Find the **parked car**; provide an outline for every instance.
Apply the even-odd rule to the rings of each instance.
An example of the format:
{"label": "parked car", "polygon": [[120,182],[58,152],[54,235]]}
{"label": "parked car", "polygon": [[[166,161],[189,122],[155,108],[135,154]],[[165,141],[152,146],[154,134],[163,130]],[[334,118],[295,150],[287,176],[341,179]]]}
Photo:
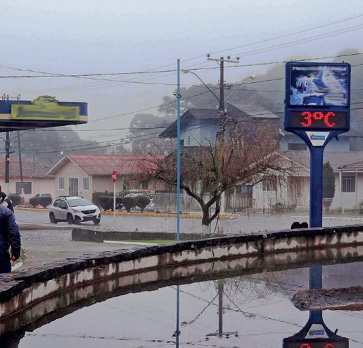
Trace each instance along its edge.
{"label": "parked car", "polygon": [[43,193],[41,194],[37,194],[33,197],[29,199],[29,203],[34,207],[40,205],[45,208],[52,203],[52,195],[48,193]]}
{"label": "parked car", "polygon": [[101,213],[99,208],[91,202],[82,197],[78,196],[61,196],[56,199],[53,203],[50,208],[49,216],[51,223],[56,223],[60,221],[66,221],[70,224],[88,221],[92,221],[96,224],[99,224],[101,219]]}

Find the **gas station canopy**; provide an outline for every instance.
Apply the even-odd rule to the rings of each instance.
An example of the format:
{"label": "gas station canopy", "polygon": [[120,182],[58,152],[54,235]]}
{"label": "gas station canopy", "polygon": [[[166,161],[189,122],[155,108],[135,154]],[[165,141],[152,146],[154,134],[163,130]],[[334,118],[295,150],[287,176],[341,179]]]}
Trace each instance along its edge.
{"label": "gas station canopy", "polygon": [[34,128],[39,128],[63,126],[68,125],[85,124],[88,120],[88,116],[87,103],[77,102],[60,102],[53,97],[47,96],[41,96],[32,101],[18,100],[0,100],[0,132],[4,132]]}

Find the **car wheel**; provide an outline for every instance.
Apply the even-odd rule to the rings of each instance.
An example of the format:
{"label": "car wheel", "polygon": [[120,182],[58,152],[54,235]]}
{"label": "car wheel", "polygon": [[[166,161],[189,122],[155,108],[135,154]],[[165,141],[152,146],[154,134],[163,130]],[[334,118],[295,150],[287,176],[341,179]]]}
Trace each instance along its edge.
{"label": "car wheel", "polygon": [[52,223],[57,224],[58,221],[55,219],[54,213],[50,213],[49,216],[51,224]]}
{"label": "car wheel", "polygon": [[67,216],[67,220],[68,224],[73,224],[74,223],[73,218],[71,214],[68,214]]}
{"label": "car wheel", "polygon": [[100,223],[100,219],[96,218],[93,219],[94,224],[96,224],[96,225]]}

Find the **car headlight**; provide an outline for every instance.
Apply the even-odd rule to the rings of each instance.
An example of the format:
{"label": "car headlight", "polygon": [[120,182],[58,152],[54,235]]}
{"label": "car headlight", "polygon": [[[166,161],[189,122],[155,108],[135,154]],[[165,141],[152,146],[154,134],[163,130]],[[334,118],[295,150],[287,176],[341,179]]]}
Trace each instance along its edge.
{"label": "car headlight", "polygon": [[76,209],[73,209],[73,212],[76,213],[80,213],[80,211]]}

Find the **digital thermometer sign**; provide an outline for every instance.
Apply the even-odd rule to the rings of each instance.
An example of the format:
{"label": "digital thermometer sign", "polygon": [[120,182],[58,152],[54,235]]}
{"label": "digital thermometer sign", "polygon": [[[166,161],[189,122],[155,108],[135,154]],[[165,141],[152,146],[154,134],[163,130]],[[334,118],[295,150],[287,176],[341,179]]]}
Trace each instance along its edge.
{"label": "digital thermometer sign", "polygon": [[349,339],[345,337],[339,336],[334,332],[338,331],[332,332],[324,323],[322,317],[322,312],[310,313],[309,321],[306,324],[303,329],[294,335],[283,339],[283,348],[349,348]]}
{"label": "digital thermometer sign", "polygon": [[349,122],[348,117],[348,113],[344,111],[326,111],[303,110],[299,111],[290,111],[288,128],[301,129],[329,130],[344,129],[348,127]]}
{"label": "digital thermometer sign", "polygon": [[314,340],[315,339],[303,340],[299,339],[294,341],[288,342],[284,342],[284,348],[349,348],[349,343],[348,339],[343,338],[337,339],[339,340],[334,339]]}
{"label": "digital thermometer sign", "polygon": [[312,131],[338,131],[338,133],[344,132],[350,130],[350,73],[351,71],[349,63],[326,63],[288,62],[286,65],[285,107],[284,126],[285,130],[294,132],[303,130]]}

